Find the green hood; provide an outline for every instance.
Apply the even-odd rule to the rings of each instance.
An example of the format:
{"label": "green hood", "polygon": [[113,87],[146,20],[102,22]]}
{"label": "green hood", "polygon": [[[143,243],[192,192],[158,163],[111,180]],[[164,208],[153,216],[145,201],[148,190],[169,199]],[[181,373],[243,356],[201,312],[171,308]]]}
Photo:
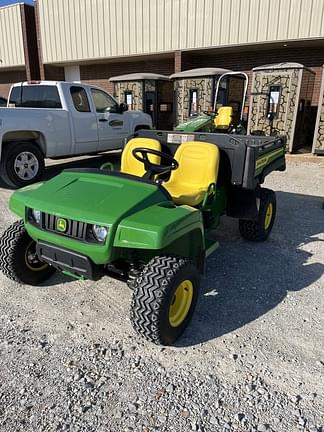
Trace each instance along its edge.
{"label": "green hood", "polygon": [[[190,232],[198,233],[201,237],[202,227],[202,219],[199,211],[187,206],[175,206],[161,187],[156,184],[146,182],[139,178],[112,173],[108,173],[95,169],[66,171],[44,183],[33,184],[15,192],[10,199],[10,209],[24,219],[26,229],[31,238],[38,242],[44,242],[87,256],[96,264],[106,264],[124,256],[121,250],[125,248],[130,248],[150,250],[163,250],[170,245],[175,243],[178,238],[186,237],[186,242],[180,242],[181,254],[187,256],[192,238]],[[107,239],[103,244],[99,244],[81,240],[71,236],[66,236],[48,229],[41,229],[27,219],[26,208],[32,208],[60,218],[92,224],[104,225],[109,227]]]}
{"label": "green hood", "polygon": [[25,214],[25,207],[37,209],[47,213],[71,219],[92,223],[113,224],[133,213],[152,204],[167,200],[166,196],[156,185],[137,180],[115,175],[107,175],[99,171],[85,172],[79,171],[66,171],[55,177],[49,181],[28,186],[15,192],[10,199],[10,207],[13,212],[24,218]]}

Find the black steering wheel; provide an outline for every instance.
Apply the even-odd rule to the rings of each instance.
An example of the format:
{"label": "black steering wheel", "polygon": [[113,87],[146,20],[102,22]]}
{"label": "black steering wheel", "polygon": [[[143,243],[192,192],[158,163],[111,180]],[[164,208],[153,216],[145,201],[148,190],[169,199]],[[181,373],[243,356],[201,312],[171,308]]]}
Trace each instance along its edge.
{"label": "black steering wheel", "polygon": [[[166,153],[156,150],[143,147],[139,147],[132,150],[133,155],[138,161],[143,163],[146,172],[143,177],[152,180],[156,174],[164,174],[169,172],[178,168],[179,164],[172,156]],[[149,154],[154,154],[152,155],[159,156],[162,160],[166,160],[170,164],[156,164],[151,162],[148,157]]]}

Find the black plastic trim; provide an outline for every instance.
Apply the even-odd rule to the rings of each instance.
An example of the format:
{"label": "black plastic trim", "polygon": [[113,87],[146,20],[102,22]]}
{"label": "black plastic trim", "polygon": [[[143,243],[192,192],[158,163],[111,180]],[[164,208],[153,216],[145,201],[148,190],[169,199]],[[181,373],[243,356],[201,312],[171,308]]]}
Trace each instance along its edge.
{"label": "black plastic trim", "polygon": [[88,257],[66,249],[43,242],[38,242],[36,245],[36,252],[40,260],[49,264],[59,270],[64,272],[65,271],[74,274],[79,277],[84,277],[88,279],[95,280],[103,274],[99,266],[96,266]]}
{"label": "black plastic trim", "polygon": [[266,176],[273,171],[277,170],[280,171],[284,171],[286,167],[285,159],[281,157],[272,162],[259,174],[258,178],[260,178],[260,184],[263,183]]}

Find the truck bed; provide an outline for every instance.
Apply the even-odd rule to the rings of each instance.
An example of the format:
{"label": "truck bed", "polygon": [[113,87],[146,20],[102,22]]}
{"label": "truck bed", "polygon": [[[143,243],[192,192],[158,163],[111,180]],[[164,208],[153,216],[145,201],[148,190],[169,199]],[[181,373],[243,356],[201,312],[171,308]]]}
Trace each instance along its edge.
{"label": "truck bed", "polygon": [[245,189],[254,190],[258,184],[263,183],[265,176],[274,170],[285,171],[285,155],[286,137],[282,136],[274,137],[270,136],[238,135],[219,133],[210,133],[198,132],[186,133],[178,131],[141,130],[136,133],[136,136],[156,139],[160,141],[163,151],[167,151],[173,155],[180,144],[187,141],[199,141],[211,143],[217,145],[221,153],[219,176],[218,182],[222,183],[228,181],[234,186]]}

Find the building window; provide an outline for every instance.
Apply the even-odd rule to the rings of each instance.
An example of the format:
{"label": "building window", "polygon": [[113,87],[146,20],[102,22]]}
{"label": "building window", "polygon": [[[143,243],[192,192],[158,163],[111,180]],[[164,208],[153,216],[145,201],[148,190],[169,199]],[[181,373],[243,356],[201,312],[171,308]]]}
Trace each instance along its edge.
{"label": "building window", "polygon": [[75,109],[80,112],[90,112],[90,108],[88,98],[85,90],[83,87],[73,86],[70,89],[70,91],[71,95]]}
{"label": "building window", "polygon": [[196,89],[190,89],[189,92],[189,116],[194,116],[198,114],[198,90]]}
{"label": "building window", "polygon": [[118,110],[118,105],[116,102],[111,96],[104,92],[98,89],[91,89],[91,91],[97,113],[112,112],[117,112]]}

